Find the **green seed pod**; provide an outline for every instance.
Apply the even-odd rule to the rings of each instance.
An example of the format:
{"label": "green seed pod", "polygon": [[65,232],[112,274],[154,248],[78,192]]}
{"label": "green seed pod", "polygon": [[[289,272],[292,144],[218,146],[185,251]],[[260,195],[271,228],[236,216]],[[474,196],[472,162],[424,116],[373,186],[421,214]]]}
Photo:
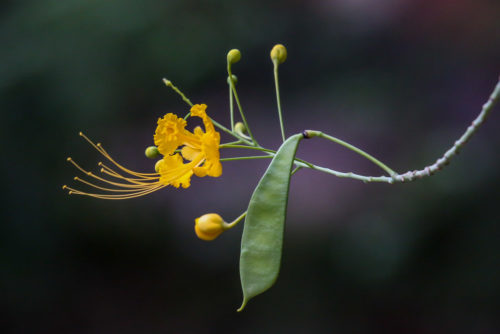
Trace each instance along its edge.
{"label": "green seed pod", "polygon": [[270,57],[273,62],[277,61],[278,64],[282,64],[287,58],[287,51],[285,47],[281,44],[276,44],[272,49],[270,53]]}
{"label": "green seed pod", "polygon": [[237,49],[233,49],[229,51],[227,55],[227,60],[228,64],[233,64],[239,62],[241,58],[241,54],[239,50]]}
{"label": "green seed pod", "polygon": [[[237,76],[233,74],[232,76],[232,80],[235,85],[237,84],[238,80]],[[229,76],[228,75],[227,80],[228,85],[230,85],[231,84]]]}
{"label": "green seed pod", "polygon": [[152,159],[153,159],[157,158],[160,154],[157,147],[155,146],[150,146],[146,148],[145,153],[146,157]]}
{"label": "green seed pod", "polygon": [[279,274],[282,250],[283,238],[290,180],[292,168],[298,144],[303,137],[301,133],[292,136],[282,144],[256,188],[252,196],[249,204],[242,237],[240,260],[240,275],[243,294],[243,302],[238,311],[242,310],[250,299],[270,288],[276,280]]}

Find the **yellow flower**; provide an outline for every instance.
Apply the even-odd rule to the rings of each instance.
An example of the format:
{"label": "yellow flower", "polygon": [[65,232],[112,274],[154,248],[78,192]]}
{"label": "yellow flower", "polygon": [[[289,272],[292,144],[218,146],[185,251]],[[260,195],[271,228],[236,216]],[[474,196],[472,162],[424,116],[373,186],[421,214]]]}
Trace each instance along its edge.
{"label": "yellow flower", "polygon": [[158,120],[158,125],[154,135],[154,141],[160,153],[166,156],[172,154],[182,142],[183,138],[187,135],[188,131],[184,129],[187,123],[184,119],[178,117],[172,113],[168,113],[162,118]]}
{"label": "yellow flower", "polygon": [[224,221],[220,215],[213,213],[209,213],[211,214],[206,214],[202,216],[195,219],[195,232],[198,237],[203,240],[209,241],[213,240],[219,236],[223,232],[228,228],[227,226],[228,224]]}
{"label": "yellow flower", "polygon": [[[67,160],[83,173],[107,186],[92,183],[75,176],[75,180],[102,191],[104,193],[89,193],[65,186],[62,188],[69,190],[69,194],[84,195],[104,199],[124,199],[142,196],[171,185],[177,188],[181,186],[185,188],[190,186],[191,175],[195,174],[200,177],[206,176],[219,177],[222,173],[222,167],[219,153],[220,135],[215,129],[212,122],[206,113],[207,105],[198,103],[191,108],[191,116],[200,117],[203,121],[205,131],[200,127],[196,127],[192,133],[185,129],[187,122],[170,112],[158,120],[158,125],[154,135],[154,142],[163,158],[157,162],[155,167],[156,173],[138,173],[124,167],[115,161],[104,149],[100,143],[95,144],[82,133],[79,134],[86,140],[113,165],[114,169],[100,162],[101,172],[113,178],[105,179],[85,170],[70,158]],[[175,151],[181,147],[180,154]]]}
{"label": "yellow flower", "polygon": [[[220,163],[219,147],[220,143],[220,134],[215,129],[213,124],[206,113],[206,104],[196,104],[191,109],[191,117],[201,117],[205,128],[205,133],[200,127],[196,127],[192,133],[184,129],[186,122],[182,123],[178,117],[172,114],[167,114],[164,118],[159,120],[154,139],[160,153],[166,156],[170,154],[179,146],[183,146],[181,153],[183,158],[192,162],[187,164],[192,171],[199,177],[207,176],[217,177],[221,175],[222,171],[222,167]],[[172,141],[176,143],[175,148],[167,144]],[[166,181],[171,177],[167,177],[163,179]],[[160,165],[160,174],[163,175]],[[165,140],[168,135],[169,140]]]}

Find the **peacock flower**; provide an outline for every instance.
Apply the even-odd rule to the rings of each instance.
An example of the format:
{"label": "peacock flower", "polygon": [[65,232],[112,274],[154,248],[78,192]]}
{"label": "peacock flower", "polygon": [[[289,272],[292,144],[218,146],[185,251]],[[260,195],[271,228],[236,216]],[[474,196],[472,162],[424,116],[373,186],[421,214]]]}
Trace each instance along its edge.
{"label": "peacock flower", "polygon": [[75,180],[101,191],[100,193],[89,193],[65,186],[62,188],[68,190],[70,194],[84,195],[104,199],[125,199],[143,196],[168,186],[188,188],[193,174],[199,177],[209,176],[216,177],[222,175],[222,167],[219,154],[220,134],[216,131],[212,122],[206,113],[207,105],[198,103],[191,108],[191,117],[198,117],[202,119],[205,131],[201,127],[197,127],[191,132],[185,129],[187,122],[174,114],[170,113],[159,119],[154,136],[154,141],[159,153],[164,157],[155,164],[156,173],[138,173],[126,168],[114,160],[107,152],[100,143],[96,144],[82,133],[79,134],[110,162],[110,166],[100,162],[101,172],[112,178],[109,179],[104,178],[87,171],[70,158],[67,160],[83,173],[98,182],[93,183],[75,176]]}

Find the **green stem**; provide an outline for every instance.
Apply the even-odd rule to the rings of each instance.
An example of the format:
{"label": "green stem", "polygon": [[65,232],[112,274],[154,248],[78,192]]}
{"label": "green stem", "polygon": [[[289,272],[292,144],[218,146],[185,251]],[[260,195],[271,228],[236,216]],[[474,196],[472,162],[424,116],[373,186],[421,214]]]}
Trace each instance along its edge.
{"label": "green stem", "polygon": [[336,143],[347,148],[369,160],[378,166],[385,171],[392,177],[398,174],[386,165],[371,155],[360,149],[344,141],[332,136],[322,133],[324,132],[311,130],[306,130],[307,136],[310,137],[318,137],[323,138]]}
{"label": "green stem", "polygon": [[242,119],[248,133],[251,138],[254,145],[258,145],[258,144],[253,135],[249,127],[242,108],[241,105],[235,86],[232,76],[231,68],[231,64],[228,63],[227,68],[231,89],[237,104]]}
{"label": "green stem", "polygon": [[266,156],[250,156],[240,157],[222,158],[220,160],[221,162],[228,161],[236,161],[243,160],[262,159],[269,159],[274,157],[272,155],[268,155]]}
{"label": "green stem", "polygon": [[[221,130],[241,141],[248,144],[249,145],[253,145],[255,144],[251,142],[233,132],[224,126],[217,122],[211,118],[210,119],[213,124]],[[218,146],[220,147],[224,146],[222,145]]]}
{"label": "green stem", "polygon": [[268,149],[263,148],[259,146],[253,146],[241,145],[227,144],[223,144],[218,147],[220,148],[234,148],[245,149],[256,150],[264,152],[267,152],[275,154],[276,152],[276,151]]}
{"label": "green stem", "polygon": [[[328,174],[333,175],[340,178],[349,178],[358,180],[366,183],[373,182],[379,182],[390,183],[390,184],[394,183],[394,179],[392,177],[384,176],[375,177],[371,176],[366,176],[357,174],[350,172],[346,173],[333,170],[328,168],[315,165],[306,161],[302,162],[300,161],[296,161],[295,166],[307,168]],[[300,160],[299,158],[295,160]]]}
{"label": "green stem", "polygon": [[[392,183],[395,181],[392,177],[382,176],[377,177],[360,175],[350,172],[346,173],[333,170],[325,167],[319,166],[299,158],[295,158],[294,164],[298,167],[303,168],[307,168],[311,169],[332,175],[342,178],[350,178],[358,180],[365,182],[379,182]],[[245,149],[256,150],[268,153],[272,158],[276,153],[276,151],[259,147],[240,145],[224,144],[219,146],[222,148],[232,148]]]}
{"label": "green stem", "polygon": [[230,113],[230,117],[231,131],[234,131],[234,105],[232,91],[231,84],[229,84],[229,99]]}
{"label": "green stem", "polygon": [[221,144],[220,146],[224,145],[228,145],[239,144],[243,142],[241,140],[237,140],[237,141],[230,142]]}
{"label": "green stem", "polygon": [[165,78],[163,78],[163,81],[167,87],[171,88],[173,90],[179,95],[180,95],[183,100],[191,107],[193,106],[193,103],[180,91],[177,87],[173,85],[171,81]]}
{"label": "green stem", "polygon": [[291,173],[291,175],[293,175],[297,172],[303,167],[301,166],[297,166]]}
{"label": "green stem", "polygon": [[279,86],[278,73],[278,61],[277,59],[273,59],[274,69],[274,76],[276,95],[278,112],[279,116],[280,127],[283,141],[285,141],[286,137],[285,138],[284,126],[282,116],[282,112],[280,98]]}
{"label": "green stem", "polygon": [[225,225],[225,229],[229,229],[237,225],[240,221],[244,219],[247,213],[247,211],[245,211],[237,218],[232,222]]}

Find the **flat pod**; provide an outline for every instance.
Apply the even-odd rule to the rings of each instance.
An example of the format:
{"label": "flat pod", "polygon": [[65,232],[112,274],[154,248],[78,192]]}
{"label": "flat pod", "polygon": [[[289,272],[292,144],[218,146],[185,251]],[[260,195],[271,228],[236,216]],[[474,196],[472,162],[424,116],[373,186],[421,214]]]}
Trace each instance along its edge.
{"label": "flat pod", "polygon": [[282,144],[256,188],[252,196],[249,204],[242,237],[240,260],[240,275],[243,294],[243,302],[238,311],[242,310],[250,299],[270,288],[276,280],[279,274],[283,242],[284,226],[286,216],[289,186],[292,168],[298,144],[303,137],[301,133],[290,137]]}

